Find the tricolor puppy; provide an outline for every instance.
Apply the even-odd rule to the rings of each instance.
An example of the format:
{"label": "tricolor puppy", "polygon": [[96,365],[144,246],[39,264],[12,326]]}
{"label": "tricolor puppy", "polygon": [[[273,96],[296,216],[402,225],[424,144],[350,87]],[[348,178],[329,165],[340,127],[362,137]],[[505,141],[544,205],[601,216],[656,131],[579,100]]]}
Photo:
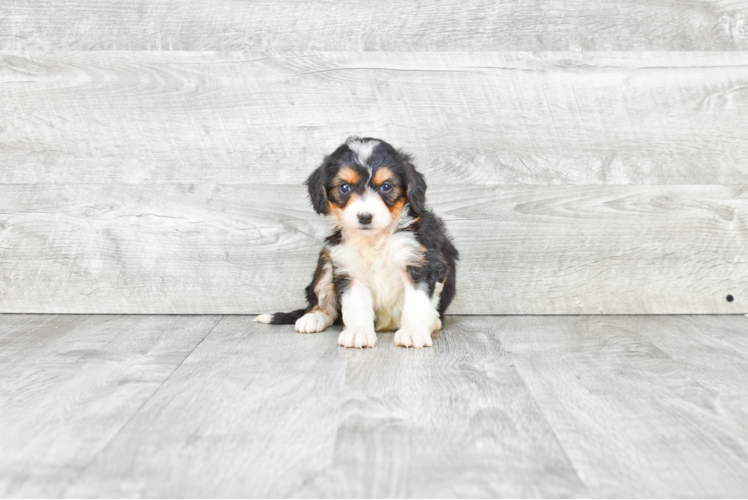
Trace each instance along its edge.
{"label": "tricolor puppy", "polygon": [[432,345],[431,333],[440,328],[443,315],[455,295],[455,283],[457,252],[446,232],[442,220],[425,208],[426,184],[423,175],[416,171],[408,156],[381,140],[353,137],[327,157],[306,181],[312,204],[317,213],[326,215],[334,231],[325,241],[311,284],[306,289],[308,307],[293,312],[259,315],[255,321],[274,324],[295,324],[296,331],[303,333],[321,332],[341,317],[345,327],[337,340],[344,347],[375,347],[377,340],[376,330],[397,330],[394,339],[396,345],[419,348]]}

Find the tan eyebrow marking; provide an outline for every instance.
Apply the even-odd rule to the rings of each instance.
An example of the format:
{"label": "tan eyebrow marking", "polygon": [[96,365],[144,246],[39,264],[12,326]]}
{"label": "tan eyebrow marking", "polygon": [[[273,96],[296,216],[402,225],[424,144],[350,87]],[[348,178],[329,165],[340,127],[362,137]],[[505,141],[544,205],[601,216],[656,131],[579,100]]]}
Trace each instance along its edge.
{"label": "tan eyebrow marking", "polygon": [[387,167],[383,167],[378,169],[374,176],[373,180],[374,184],[378,185],[384,182],[393,175],[392,171]]}
{"label": "tan eyebrow marking", "polygon": [[360,178],[359,174],[353,168],[349,167],[345,167],[338,172],[338,177],[344,181],[350,184],[355,184],[359,182]]}

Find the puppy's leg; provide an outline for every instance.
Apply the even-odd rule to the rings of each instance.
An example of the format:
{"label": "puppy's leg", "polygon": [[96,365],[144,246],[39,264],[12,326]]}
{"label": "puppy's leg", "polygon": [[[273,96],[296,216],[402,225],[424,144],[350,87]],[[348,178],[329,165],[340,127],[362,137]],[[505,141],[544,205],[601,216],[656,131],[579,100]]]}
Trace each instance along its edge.
{"label": "puppy's leg", "polygon": [[341,307],[345,328],[340,335],[338,341],[340,346],[361,348],[366,347],[375,347],[377,340],[374,325],[375,316],[373,308],[373,302],[370,290],[364,285],[354,281],[343,294],[341,300]]}
{"label": "puppy's leg", "polygon": [[323,331],[334,322],[337,317],[337,297],[333,281],[333,268],[327,248],[323,248],[320,254],[317,267],[311,284],[306,288],[307,298],[309,305],[308,312],[296,321],[295,326],[297,333],[313,333]]}
{"label": "puppy's leg", "polygon": [[415,287],[407,286],[405,293],[403,311],[401,319],[401,328],[395,333],[394,340],[398,346],[419,348],[429,347],[433,345],[431,333],[441,326],[437,309],[432,300],[422,286]]}
{"label": "puppy's leg", "polygon": [[[435,289],[433,294],[431,298],[431,301],[434,307],[438,311],[439,309],[440,299],[441,293],[445,285],[441,282],[435,282]],[[437,318],[436,325],[433,331],[437,331],[441,329],[442,323],[440,318]]]}

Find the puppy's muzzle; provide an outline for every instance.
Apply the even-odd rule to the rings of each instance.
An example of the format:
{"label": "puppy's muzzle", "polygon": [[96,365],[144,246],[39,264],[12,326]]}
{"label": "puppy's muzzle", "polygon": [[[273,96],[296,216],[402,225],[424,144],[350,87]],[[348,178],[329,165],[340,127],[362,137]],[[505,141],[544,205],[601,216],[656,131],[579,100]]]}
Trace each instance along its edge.
{"label": "puppy's muzzle", "polygon": [[363,225],[368,225],[372,223],[373,217],[371,213],[360,213],[357,215],[359,223]]}

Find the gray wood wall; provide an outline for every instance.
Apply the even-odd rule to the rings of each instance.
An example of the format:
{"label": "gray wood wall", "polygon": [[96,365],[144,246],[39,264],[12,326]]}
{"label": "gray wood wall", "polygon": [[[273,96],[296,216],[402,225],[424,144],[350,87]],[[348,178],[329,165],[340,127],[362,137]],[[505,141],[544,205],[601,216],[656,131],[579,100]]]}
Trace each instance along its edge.
{"label": "gray wood wall", "polygon": [[520,0],[511,2],[361,2],[335,1],[253,2],[67,0],[0,4],[0,312],[111,313],[258,313],[300,307],[326,226],[307,204],[301,183],[322,158],[351,134],[380,137],[412,153],[429,183],[429,203],[446,221],[462,254],[453,314],[748,313],[748,2],[707,0],[694,2]]}

